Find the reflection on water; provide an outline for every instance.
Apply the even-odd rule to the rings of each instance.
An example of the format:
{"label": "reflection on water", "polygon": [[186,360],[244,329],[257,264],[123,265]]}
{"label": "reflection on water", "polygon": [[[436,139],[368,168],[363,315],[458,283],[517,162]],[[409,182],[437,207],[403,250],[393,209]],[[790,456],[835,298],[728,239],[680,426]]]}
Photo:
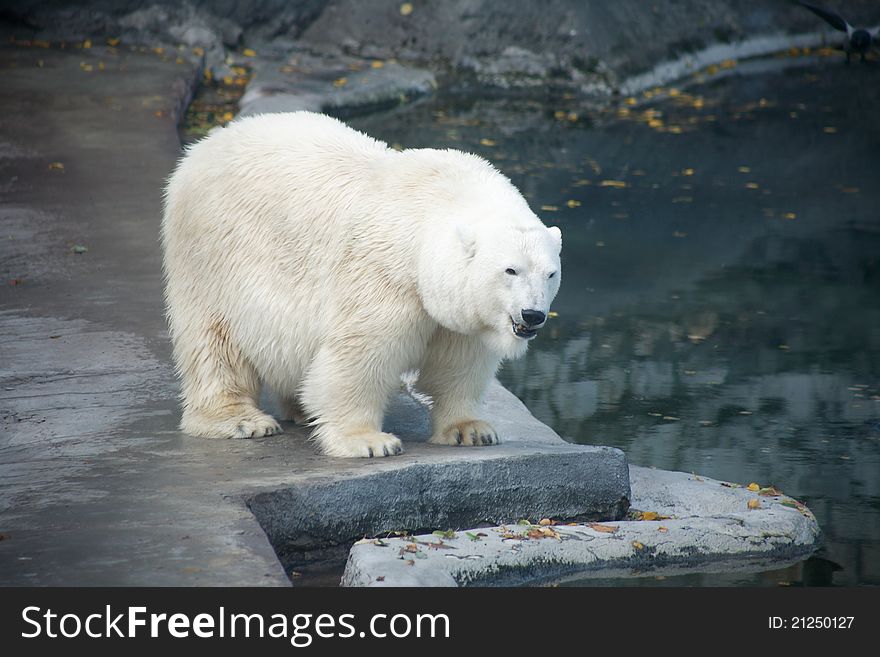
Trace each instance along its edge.
{"label": "reflection on water", "polygon": [[772,484],[807,503],[816,514],[827,539],[823,556],[843,567],[823,567],[821,577],[804,576],[825,559],[762,576],[669,578],[666,584],[793,583],[880,584],[880,146],[880,125],[876,120],[880,88],[880,70],[828,62],[746,77],[733,77],[680,93],[649,106],[628,105],[602,115],[583,113],[566,98],[542,101],[441,97],[404,110],[351,121],[356,127],[403,147],[455,147],[482,153],[513,179],[545,221],[563,229],[563,286],[554,308],[560,314],[534,343],[525,359],[507,365],[499,378],[541,419],[570,441],[618,445],[633,463],[699,473],[724,480]]}

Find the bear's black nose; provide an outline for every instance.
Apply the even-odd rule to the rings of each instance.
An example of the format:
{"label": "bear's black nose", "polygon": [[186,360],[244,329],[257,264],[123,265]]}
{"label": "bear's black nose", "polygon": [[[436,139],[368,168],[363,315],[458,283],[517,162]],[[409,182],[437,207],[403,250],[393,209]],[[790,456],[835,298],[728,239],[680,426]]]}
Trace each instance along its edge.
{"label": "bear's black nose", "polygon": [[534,326],[542,324],[546,320],[546,315],[540,311],[532,309],[523,309],[521,312],[523,320],[528,326]]}

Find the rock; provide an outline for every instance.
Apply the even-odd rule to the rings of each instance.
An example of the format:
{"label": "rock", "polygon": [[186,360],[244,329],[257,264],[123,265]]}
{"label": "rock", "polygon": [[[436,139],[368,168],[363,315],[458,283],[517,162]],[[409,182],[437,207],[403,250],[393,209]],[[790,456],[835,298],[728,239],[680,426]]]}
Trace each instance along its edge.
{"label": "rock", "polygon": [[[820,533],[811,511],[784,497],[765,497],[715,480],[677,472],[630,467],[634,509],[656,513],[658,520],[635,520],[603,523],[595,528],[587,524],[528,527],[516,525],[456,532],[456,538],[441,538],[430,534],[372,542],[363,540],[351,548],[342,583],[347,586],[503,586],[548,583],[568,579],[648,576],[723,571],[753,572],[786,566],[808,557],[816,548]],[[751,510],[748,502],[758,499],[757,509]]]}

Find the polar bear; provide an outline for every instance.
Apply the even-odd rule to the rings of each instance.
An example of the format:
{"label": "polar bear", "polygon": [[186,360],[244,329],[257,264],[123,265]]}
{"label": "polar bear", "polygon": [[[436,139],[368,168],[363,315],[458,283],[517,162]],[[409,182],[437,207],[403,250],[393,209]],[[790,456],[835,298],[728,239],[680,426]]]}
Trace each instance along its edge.
{"label": "polar bear", "polygon": [[387,456],[403,452],[399,438],[381,431],[384,410],[403,373],[418,370],[417,388],[432,397],[433,444],[486,446],[500,442],[495,430],[480,417],[481,398],[502,360],[520,357],[544,323],[561,281],[561,230],[543,225],[511,182],[481,157],[454,150],[417,149],[398,151],[329,117],[307,111],[245,117],[215,131],[188,149],[167,183],[162,231],[166,306],[176,368],[181,381],[182,432],[208,438],[251,438],[280,432],[279,422],[256,406],[263,383],[279,395],[285,418],[313,426],[312,437],[324,454],[342,457]]}

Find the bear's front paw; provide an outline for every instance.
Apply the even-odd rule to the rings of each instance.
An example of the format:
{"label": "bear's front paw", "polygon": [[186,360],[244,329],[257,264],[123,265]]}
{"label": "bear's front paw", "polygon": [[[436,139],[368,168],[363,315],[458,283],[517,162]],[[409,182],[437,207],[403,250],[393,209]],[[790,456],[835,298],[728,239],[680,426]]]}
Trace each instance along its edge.
{"label": "bear's front paw", "polygon": [[479,446],[498,444],[500,440],[497,433],[492,426],[485,422],[477,420],[468,420],[449,425],[441,432],[435,434],[428,442],[435,444]]}
{"label": "bear's front paw", "polygon": [[363,458],[384,457],[401,454],[404,450],[400,439],[391,434],[377,431],[366,431],[339,435],[317,435],[316,439],[322,451],[329,456],[342,457],[359,457]]}

